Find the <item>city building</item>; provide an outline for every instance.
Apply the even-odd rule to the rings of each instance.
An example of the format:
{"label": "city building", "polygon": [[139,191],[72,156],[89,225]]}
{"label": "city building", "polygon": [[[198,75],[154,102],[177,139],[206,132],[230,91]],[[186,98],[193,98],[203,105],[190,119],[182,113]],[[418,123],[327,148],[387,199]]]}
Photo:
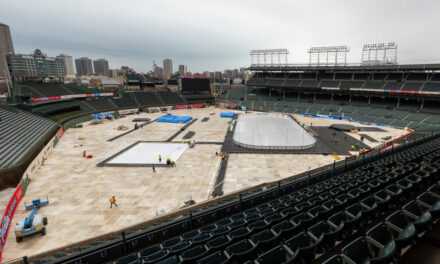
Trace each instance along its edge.
{"label": "city building", "polygon": [[98,60],[94,60],[93,63],[94,72],[97,74],[99,74],[107,76],[109,73],[109,65],[107,60],[105,59],[96,59]]}
{"label": "city building", "polygon": [[244,76],[243,75],[245,74],[246,68],[244,67],[240,67],[239,70],[240,75]]}
{"label": "city building", "polygon": [[180,77],[185,77],[185,76],[187,73],[187,66],[185,65],[179,65],[179,73]]}
{"label": "city building", "polygon": [[121,69],[119,71],[120,73],[127,74],[135,73],[135,70],[132,68],[128,66],[121,66]]}
{"label": "city building", "polygon": [[154,76],[155,78],[159,78],[162,79],[164,75],[164,70],[160,67],[156,66],[154,70]]}
{"label": "city building", "polygon": [[84,76],[88,75],[93,74],[92,61],[92,60],[86,57],[80,57],[82,58],[75,59],[75,63],[76,71],[77,76]]}
{"label": "city building", "polygon": [[0,23],[0,76],[7,77],[9,76],[9,72],[7,63],[6,59],[6,55],[10,53],[14,53],[14,49],[10,31],[9,26],[4,24]]}
{"label": "city building", "polygon": [[171,75],[173,72],[172,60],[170,59],[164,59],[163,62],[163,79],[169,79]]}
{"label": "city building", "polygon": [[153,63],[152,72],[154,73],[157,67],[157,65],[153,59]]}
{"label": "city building", "polygon": [[60,54],[55,58],[63,60],[65,65],[65,69],[66,75],[74,75],[75,73],[74,71],[73,60],[72,56],[64,54]]}
{"label": "city building", "polygon": [[114,69],[110,69],[109,72],[109,77],[114,78],[118,77],[118,70]]}
{"label": "city building", "polygon": [[52,57],[49,57],[38,49],[36,49],[33,54],[29,55],[23,54],[7,54],[7,62],[9,69],[9,73],[11,77],[16,79],[31,78],[64,78],[66,75],[64,60]]}

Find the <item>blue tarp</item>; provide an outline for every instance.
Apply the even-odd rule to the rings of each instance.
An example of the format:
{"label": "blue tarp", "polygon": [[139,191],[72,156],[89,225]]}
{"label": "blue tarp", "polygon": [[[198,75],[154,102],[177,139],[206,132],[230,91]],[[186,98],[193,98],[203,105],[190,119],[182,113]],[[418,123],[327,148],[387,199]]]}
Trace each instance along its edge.
{"label": "blue tarp", "polygon": [[220,117],[225,118],[232,118],[234,117],[234,113],[232,112],[224,112],[220,114]]}
{"label": "blue tarp", "polygon": [[181,116],[169,115],[165,115],[157,120],[157,122],[166,123],[187,123],[193,119],[192,117],[188,116]]}
{"label": "blue tarp", "polygon": [[101,113],[93,114],[93,118],[96,119],[105,118],[103,117],[112,116],[115,114],[112,112],[108,113]]}
{"label": "blue tarp", "polygon": [[187,123],[193,119],[192,117],[188,116],[175,116],[175,118],[174,118],[169,122],[172,123]]}
{"label": "blue tarp", "polygon": [[156,121],[159,122],[171,122],[169,121],[176,117],[177,116],[171,115],[166,115],[161,117]]}

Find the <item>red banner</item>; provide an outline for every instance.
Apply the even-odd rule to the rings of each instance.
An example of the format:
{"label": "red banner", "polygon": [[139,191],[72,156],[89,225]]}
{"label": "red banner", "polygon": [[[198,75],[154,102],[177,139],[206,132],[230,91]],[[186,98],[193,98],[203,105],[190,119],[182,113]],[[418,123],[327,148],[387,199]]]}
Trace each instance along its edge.
{"label": "red banner", "polygon": [[91,93],[89,94],[75,94],[71,95],[53,96],[48,97],[32,98],[33,102],[38,102],[49,101],[65,99],[77,98],[90,97],[113,96],[113,93]]}
{"label": "red banner", "polygon": [[1,244],[0,253],[0,262],[1,260],[1,253],[3,248],[4,248],[6,241],[8,232],[16,209],[23,196],[22,189],[22,184],[20,183],[17,187],[8,204],[5,210],[5,212],[1,222],[0,237]]}
{"label": "red banner", "polygon": [[60,100],[61,98],[61,96],[52,96],[48,97],[43,97],[37,98],[33,98],[33,102],[40,102],[45,101]]}
{"label": "red banner", "polygon": [[56,136],[57,140],[59,140],[63,135],[63,127],[62,127],[57,131]]}
{"label": "red banner", "polygon": [[197,108],[201,108],[205,106],[205,104],[191,104],[189,105],[177,105],[177,108],[180,109],[186,109]]}

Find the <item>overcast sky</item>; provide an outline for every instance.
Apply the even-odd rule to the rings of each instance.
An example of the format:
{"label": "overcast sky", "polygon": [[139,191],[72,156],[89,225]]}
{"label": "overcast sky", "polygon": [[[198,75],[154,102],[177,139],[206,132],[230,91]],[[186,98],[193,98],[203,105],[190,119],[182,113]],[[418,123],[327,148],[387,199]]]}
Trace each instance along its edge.
{"label": "overcast sky", "polygon": [[250,66],[249,51],[253,49],[286,48],[290,50],[289,63],[302,63],[308,60],[307,49],[312,46],[347,45],[352,49],[347,58],[351,62],[360,62],[362,43],[398,42],[398,63],[440,62],[440,36],[438,28],[440,24],[440,0],[371,0],[367,1],[351,0],[285,0],[192,0],[188,1],[146,0],[126,0],[122,1],[106,0],[0,0],[0,22],[10,26],[16,53],[31,53],[36,47],[51,56],[65,53],[77,57],[86,56],[92,59],[105,58],[109,60],[110,68],[118,68],[122,65],[128,65],[140,72],[151,71],[153,59],[160,67],[164,58],[172,58],[174,72],[180,64],[186,64],[191,72],[211,71]]}

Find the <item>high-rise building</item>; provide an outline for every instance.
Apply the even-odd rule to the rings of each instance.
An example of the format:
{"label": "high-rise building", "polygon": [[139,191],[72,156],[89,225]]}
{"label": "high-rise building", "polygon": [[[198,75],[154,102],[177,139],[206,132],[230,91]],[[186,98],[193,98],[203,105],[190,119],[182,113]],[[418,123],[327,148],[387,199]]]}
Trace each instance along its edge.
{"label": "high-rise building", "polygon": [[99,74],[107,76],[109,72],[109,65],[107,60],[105,59],[96,59],[98,60],[94,60],[93,63],[94,72],[97,74]]}
{"label": "high-rise building", "polygon": [[75,71],[74,73],[73,59],[72,56],[64,54],[60,54],[55,58],[63,60],[65,65],[65,69],[66,75],[74,75]]}
{"label": "high-rise building", "polygon": [[64,60],[57,58],[49,57],[38,49],[36,49],[33,54],[29,55],[23,54],[7,54],[7,64],[8,62],[10,76],[13,78],[63,78],[66,74]]}
{"label": "high-rise building", "polygon": [[163,68],[164,74],[163,78],[165,79],[169,79],[172,73],[173,73],[172,60],[170,59],[164,59],[163,62]]}
{"label": "high-rise building", "polygon": [[179,65],[179,73],[180,77],[185,77],[185,76],[187,73],[187,66],[185,65]]}
{"label": "high-rise building", "polygon": [[80,57],[82,58],[75,59],[76,73],[77,76],[85,76],[91,74],[93,74],[92,61],[92,60],[86,57]]}
{"label": "high-rise building", "polygon": [[0,23],[0,76],[4,76],[8,77],[9,76],[9,72],[7,63],[6,59],[6,55],[10,53],[14,53],[14,50],[10,31],[9,26],[4,24]]}
{"label": "high-rise building", "polygon": [[156,67],[157,69],[157,65],[153,59],[153,64],[152,71],[154,74]]}

